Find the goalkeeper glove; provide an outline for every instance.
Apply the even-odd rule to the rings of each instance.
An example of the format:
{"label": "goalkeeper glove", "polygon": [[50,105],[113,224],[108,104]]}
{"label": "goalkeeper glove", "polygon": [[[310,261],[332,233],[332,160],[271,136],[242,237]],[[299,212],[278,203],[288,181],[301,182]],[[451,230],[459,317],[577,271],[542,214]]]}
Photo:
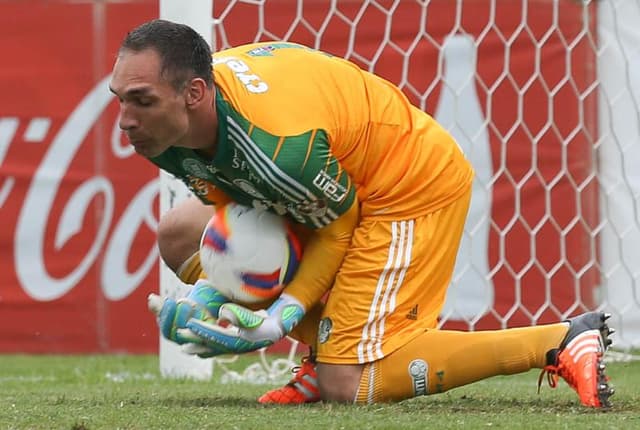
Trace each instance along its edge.
{"label": "goalkeeper glove", "polygon": [[300,321],[303,317],[305,312],[299,301],[288,294],[282,294],[268,309],[255,312],[234,303],[226,303],[220,307],[218,321],[231,324],[225,327],[219,325],[210,320],[206,321],[198,318],[191,318],[186,325],[187,329],[178,331],[180,335],[189,338],[196,338],[204,341],[203,345],[209,348],[209,352],[200,356],[210,356],[224,354],[238,354],[257,350],[271,345],[288,334]]}
{"label": "goalkeeper glove", "polygon": [[[149,296],[149,308],[157,314],[157,322],[161,332],[165,338],[179,344],[190,343],[203,343],[200,339],[192,336],[188,333],[181,334],[180,329],[185,329],[187,322],[191,319],[206,320],[213,320],[218,317],[220,307],[229,300],[215,289],[208,281],[202,280],[198,280],[186,297],[176,300],[169,298],[162,298],[154,294]],[[160,308],[159,302],[163,300]]]}

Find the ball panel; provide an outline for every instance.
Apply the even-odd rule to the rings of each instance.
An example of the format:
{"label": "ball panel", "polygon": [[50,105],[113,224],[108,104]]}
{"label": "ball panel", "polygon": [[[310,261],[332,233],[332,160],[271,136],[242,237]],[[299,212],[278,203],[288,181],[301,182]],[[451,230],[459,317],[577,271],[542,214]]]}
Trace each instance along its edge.
{"label": "ball panel", "polygon": [[256,289],[267,290],[274,288],[281,284],[280,279],[280,268],[271,273],[244,273],[240,276],[245,285],[249,286]]}
{"label": "ball panel", "polygon": [[218,252],[222,252],[226,251],[227,247],[227,242],[225,238],[221,233],[221,232],[215,229],[206,229],[203,237],[203,241],[202,246],[209,247],[214,250]]}
{"label": "ball panel", "polygon": [[286,284],[292,280],[299,265],[302,252],[301,246],[292,229],[287,226],[286,231],[286,240],[287,246],[286,250],[287,252],[285,261],[282,272],[281,283]]}
{"label": "ball panel", "polygon": [[218,209],[206,226],[201,243],[200,256],[202,267],[210,281],[223,294],[232,300],[248,304],[257,303],[276,297],[293,277],[299,264],[302,252],[300,242],[283,218],[272,213],[239,205],[234,202]]}
{"label": "ball panel", "polygon": [[278,295],[284,288],[284,285],[280,284],[270,290],[265,290],[260,288],[256,288],[246,284],[241,286],[243,293],[241,297],[234,298],[239,302],[248,304],[252,304],[266,301],[271,299]]}
{"label": "ball panel", "polygon": [[210,248],[216,252],[223,253],[227,251],[227,244],[230,234],[227,221],[226,223],[227,215],[227,207],[225,206],[222,210],[218,210],[210,220],[205,228],[201,243],[201,248]]}

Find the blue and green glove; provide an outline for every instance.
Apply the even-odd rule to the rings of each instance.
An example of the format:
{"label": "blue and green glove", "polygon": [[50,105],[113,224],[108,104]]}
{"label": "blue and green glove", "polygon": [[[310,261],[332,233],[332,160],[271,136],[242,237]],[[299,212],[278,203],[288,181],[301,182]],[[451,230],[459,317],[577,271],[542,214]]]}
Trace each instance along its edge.
{"label": "blue and green glove", "polygon": [[218,292],[207,280],[198,280],[187,296],[176,300],[159,296],[154,294],[150,294],[148,300],[149,309],[156,314],[158,326],[163,337],[180,345],[190,343],[202,344],[203,341],[187,332],[182,333],[180,329],[185,329],[188,321],[192,319],[215,321],[218,317],[221,306],[230,300]]}
{"label": "blue and green glove", "polygon": [[195,316],[188,320],[186,324],[186,329],[178,329],[178,335],[184,339],[198,339],[203,341],[201,346],[208,348],[209,352],[203,352],[197,348],[193,349],[199,355],[205,357],[223,354],[238,354],[257,350],[271,345],[289,334],[294,327],[300,322],[306,312],[298,300],[291,296],[283,293],[267,310],[253,311],[234,303],[226,303],[220,306],[218,313],[218,322],[226,323],[230,325],[222,326],[211,320],[202,319]]}

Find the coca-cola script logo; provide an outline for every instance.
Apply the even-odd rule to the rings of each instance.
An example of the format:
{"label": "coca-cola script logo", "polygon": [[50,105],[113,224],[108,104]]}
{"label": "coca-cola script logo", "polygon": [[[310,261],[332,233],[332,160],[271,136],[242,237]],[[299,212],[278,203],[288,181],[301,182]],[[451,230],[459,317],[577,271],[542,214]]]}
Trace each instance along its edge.
{"label": "coca-cola script logo", "polygon": [[[54,300],[64,295],[80,282],[92,266],[101,258],[100,283],[105,296],[112,301],[125,298],[140,285],[158,260],[158,251],[156,246],[151,246],[144,260],[132,273],[127,269],[132,244],[140,227],[144,226],[155,231],[157,227],[157,220],[153,210],[153,204],[158,192],[158,179],[153,179],[144,185],[130,201],[119,219],[114,219],[115,192],[112,182],[106,177],[99,175],[92,176],[75,189],[70,198],[63,202],[56,201],[59,188],[72,160],[91,129],[113,98],[107,89],[108,76],[91,90],[69,116],[50,144],[42,161],[35,171],[17,221],[14,245],[14,254],[16,273],[24,291],[35,300],[44,301]],[[54,277],[47,270],[45,263],[44,241],[49,215],[53,206],[63,207],[62,214],[56,222],[54,245],[57,250],[78,232],[90,202],[98,196],[105,202],[93,242],[80,263],[67,275]],[[111,152],[115,157],[124,158],[133,155],[132,148],[121,143],[121,134],[115,121],[111,135]],[[11,182],[7,180],[3,189],[3,201],[10,192]],[[113,225],[112,233],[108,234]]]}

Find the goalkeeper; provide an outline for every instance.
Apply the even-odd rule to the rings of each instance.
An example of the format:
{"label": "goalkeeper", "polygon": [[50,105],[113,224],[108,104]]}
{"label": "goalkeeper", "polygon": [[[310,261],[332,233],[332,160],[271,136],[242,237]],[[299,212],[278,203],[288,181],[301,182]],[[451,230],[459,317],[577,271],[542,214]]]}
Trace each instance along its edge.
{"label": "goalkeeper", "polygon": [[[188,199],[164,215],[158,229],[159,250],[164,261],[183,281],[195,285],[187,298],[160,302],[158,321],[164,336],[203,356],[254,351],[290,335],[311,346],[313,352],[288,385],[260,397],[263,403],[299,403],[323,400],[362,403],[397,401],[419,395],[438,393],[495,375],[514,374],[538,367],[548,374],[552,387],[561,377],[575,390],[584,406],[607,407],[612,390],[604,374],[603,354],[610,341],[605,314],[593,312],[557,324],[484,332],[438,331],[437,322],[451,278],[470,199],[473,170],[452,137],[432,117],[412,105],[397,87],[345,60],[296,44],[280,42],[255,43],[211,54],[208,44],[190,27],[156,19],[132,30],[121,44],[109,87],[120,101],[120,126],[137,152],[184,182],[199,199]],[[271,210],[299,225],[305,240],[304,256],[296,275],[278,299],[259,314],[226,300],[206,281],[202,280],[198,256],[200,235],[215,206],[231,201]],[[232,323],[228,326],[215,325],[214,318]],[[326,304],[321,300],[330,290]]]}

